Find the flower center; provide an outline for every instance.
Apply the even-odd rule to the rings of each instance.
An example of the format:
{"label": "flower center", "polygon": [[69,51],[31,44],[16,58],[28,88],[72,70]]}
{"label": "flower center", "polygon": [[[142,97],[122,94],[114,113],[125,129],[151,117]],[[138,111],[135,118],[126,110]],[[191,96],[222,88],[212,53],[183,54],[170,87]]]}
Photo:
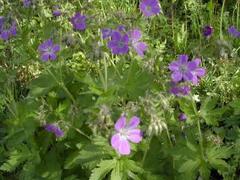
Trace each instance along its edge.
{"label": "flower center", "polygon": [[119,48],[123,48],[125,45],[126,44],[122,41],[119,41],[118,44]]}
{"label": "flower center", "polygon": [[180,68],[179,68],[182,73],[186,72],[188,68],[187,67],[186,65],[181,65]]}
{"label": "flower center", "polygon": [[127,130],[125,129],[121,129],[119,132],[121,137],[126,138],[127,140],[128,133],[127,135]]}
{"label": "flower center", "polygon": [[79,18],[75,19],[75,21],[76,24],[81,24],[82,22],[83,21]]}
{"label": "flower center", "polygon": [[146,11],[151,11],[152,9],[152,7],[150,6],[146,6]]}
{"label": "flower center", "polygon": [[46,52],[50,54],[54,52],[53,51],[51,47],[47,47],[46,50]]}

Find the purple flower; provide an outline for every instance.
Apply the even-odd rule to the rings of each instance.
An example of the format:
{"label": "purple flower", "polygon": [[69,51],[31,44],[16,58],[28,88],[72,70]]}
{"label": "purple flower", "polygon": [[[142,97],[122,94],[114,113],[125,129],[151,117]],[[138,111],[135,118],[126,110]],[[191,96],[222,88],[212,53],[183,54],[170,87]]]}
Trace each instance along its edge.
{"label": "purple flower", "polygon": [[185,96],[189,94],[191,90],[190,86],[186,85],[182,85],[174,82],[171,82],[171,84],[170,93],[175,95],[178,96]]}
{"label": "purple flower", "polygon": [[64,136],[64,131],[61,130],[59,126],[58,128],[58,125],[54,124],[46,124],[44,127],[46,131],[54,133],[56,137],[60,137]]}
{"label": "purple flower", "polygon": [[142,36],[141,31],[138,29],[134,29],[129,32],[130,41],[132,46],[135,50],[139,56],[143,57],[144,56],[144,52],[147,50],[147,46],[144,42],[140,42],[140,40]]}
{"label": "purple flower", "polygon": [[76,30],[80,30],[82,31],[86,29],[86,17],[85,15],[81,15],[78,11],[71,19],[72,20],[70,20],[72,24],[74,29]]}
{"label": "purple flower", "polygon": [[26,8],[30,7],[31,3],[32,3],[31,0],[23,0],[23,6]]}
{"label": "purple flower", "polygon": [[60,9],[59,10],[59,5],[58,7],[57,5],[53,7],[53,11],[52,12],[53,16],[57,17],[62,15],[62,13]]}
{"label": "purple flower", "polygon": [[108,28],[103,28],[105,29],[101,29],[102,37],[103,39],[107,39],[107,38],[111,37],[112,31],[112,29]]}
{"label": "purple flower", "polygon": [[126,27],[124,25],[120,25],[117,27],[117,31],[122,32],[120,33],[125,33],[126,31]]}
{"label": "purple flower", "polygon": [[43,42],[43,43],[39,45],[38,50],[41,56],[41,58],[43,61],[54,60],[57,58],[56,53],[60,50],[60,46],[57,44],[53,44],[53,41],[50,39],[47,40]]}
{"label": "purple flower", "polygon": [[203,35],[208,38],[209,37],[211,36],[214,30],[212,26],[207,25],[207,27],[206,25],[203,29]]}
{"label": "purple flower", "polygon": [[240,37],[240,32],[233,26],[232,26],[228,28],[228,31],[231,36],[236,37]]}
{"label": "purple flower", "polygon": [[188,81],[192,82],[194,84],[198,84],[198,77],[201,77],[205,75],[205,69],[201,68],[199,68],[201,61],[200,59],[196,59],[192,61],[188,62],[188,56],[186,55],[180,55],[176,61],[172,62],[169,66],[169,68],[172,72],[172,73],[171,77],[173,82]]}
{"label": "purple flower", "polygon": [[187,116],[183,113],[180,113],[178,117],[179,120],[182,121],[186,121],[187,120]]}
{"label": "purple flower", "polygon": [[137,129],[138,124],[139,126],[140,120],[137,116],[132,117],[129,123],[126,123],[126,118],[125,116],[121,116],[118,120],[115,125],[116,134],[113,135],[111,139],[111,145],[119,154],[124,155],[129,155],[131,151],[130,145],[129,141],[135,143],[139,143],[142,139],[142,134],[140,130],[141,129]]}
{"label": "purple flower", "polygon": [[149,17],[150,16],[156,15],[156,14],[160,13],[160,5],[158,1],[159,0],[142,0],[139,5],[140,10],[144,15],[145,16]]}
{"label": "purple flower", "polygon": [[11,37],[14,36],[16,36],[17,31],[16,22],[17,21],[12,21],[10,24],[7,22],[5,17],[1,16],[0,17],[0,38],[6,41]]}
{"label": "purple flower", "polygon": [[129,40],[129,38],[127,34],[121,34],[121,33],[117,31],[113,31],[111,35],[111,39],[108,43],[108,46],[111,50],[113,54],[124,54],[128,53],[129,49],[129,44],[128,46]]}

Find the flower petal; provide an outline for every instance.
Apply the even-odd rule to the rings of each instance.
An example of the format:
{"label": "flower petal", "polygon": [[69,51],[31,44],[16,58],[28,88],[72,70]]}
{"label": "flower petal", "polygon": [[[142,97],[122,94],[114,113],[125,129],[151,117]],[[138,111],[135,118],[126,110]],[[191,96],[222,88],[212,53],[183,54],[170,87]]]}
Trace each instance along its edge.
{"label": "flower petal", "polygon": [[143,42],[138,42],[133,45],[133,46],[138,55],[142,57],[144,56],[144,53],[147,49],[147,45]]}
{"label": "flower petal", "polygon": [[111,141],[111,146],[116,150],[118,150],[120,144],[120,140],[121,138],[119,134],[116,134],[112,136]]}
{"label": "flower petal", "polygon": [[183,77],[181,73],[177,71],[174,71],[176,72],[172,73],[171,77],[174,82],[178,82],[181,81]]}
{"label": "flower petal", "polygon": [[130,121],[128,125],[127,126],[128,129],[132,129],[136,128],[139,124],[140,123],[140,119],[136,116],[133,116]]}
{"label": "flower petal", "polygon": [[130,149],[130,145],[127,139],[123,138],[120,138],[118,150],[119,154],[124,155],[129,155],[131,150]]}
{"label": "flower petal", "polygon": [[176,61],[172,62],[169,66],[169,69],[172,71],[178,71],[179,69],[179,63]]}
{"label": "flower petal", "polygon": [[194,75],[195,74],[190,71],[187,72],[183,74],[183,79],[186,81],[191,81],[194,77],[193,78]]}
{"label": "flower petal", "polygon": [[195,74],[199,77],[200,77],[204,76],[206,72],[204,68],[198,68],[195,70]]}
{"label": "flower petal", "polygon": [[58,45],[54,45],[53,47],[53,51],[56,52],[58,52],[60,50],[60,46]]}
{"label": "flower petal", "polygon": [[181,64],[183,64],[187,63],[188,59],[188,55],[182,54],[183,55],[179,55],[178,59]]}
{"label": "flower petal", "polygon": [[133,41],[137,41],[141,39],[142,35],[140,30],[138,29],[132,29],[134,30],[130,31],[130,34],[129,32],[131,40]]}
{"label": "flower petal", "polygon": [[125,127],[126,125],[126,117],[125,116],[121,116],[117,121],[115,124],[115,130],[118,131]]}
{"label": "flower petal", "polygon": [[139,143],[142,139],[142,135],[140,130],[138,129],[133,129],[128,131],[128,137],[127,135],[128,140],[129,140],[134,143]]}

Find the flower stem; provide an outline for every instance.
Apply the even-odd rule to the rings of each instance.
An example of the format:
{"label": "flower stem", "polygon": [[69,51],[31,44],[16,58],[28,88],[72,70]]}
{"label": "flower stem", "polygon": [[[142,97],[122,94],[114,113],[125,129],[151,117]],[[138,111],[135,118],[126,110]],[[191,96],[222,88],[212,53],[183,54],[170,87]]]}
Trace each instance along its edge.
{"label": "flower stem", "polygon": [[150,142],[151,144],[152,137],[152,135],[149,140],[148,145],[144,152],[142,160],[141,164],[142,162],[142,167],[144,165],[147,155],[149,148]]}
{"label": "flower stem", "polygon": [[105,79],[104,88],[106,92],[108,88],[108,75],[107,64],[105,56],[104,58],[104,75]]}
{"label": "flower stem", "polygon": [[223,18],[224,14],[225,2],[227,0],[223,0],[222,8],[221,11],[220,24],[220,33],[219,31],[220,35],[219,33],[220,39],[223,39],[222,27],[223,25]]}
{"label": "flower stem", "polygon": [[48,73],[52,76],[57,83],[65,92],[75,105],[76,103],[77,105],[76,101],[73,96],[65,85],[63,81],[61,81],[59,82],[55,75],[51,72],[49,68],[46,68]]}

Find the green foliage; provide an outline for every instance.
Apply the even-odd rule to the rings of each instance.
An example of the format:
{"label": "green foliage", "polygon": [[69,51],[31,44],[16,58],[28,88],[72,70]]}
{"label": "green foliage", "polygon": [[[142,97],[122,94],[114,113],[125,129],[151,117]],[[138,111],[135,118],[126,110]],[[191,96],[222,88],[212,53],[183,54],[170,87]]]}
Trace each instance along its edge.
{"label": "green foliage", "polygon": [[[0,170],[0,179],[39,180],[102,180],[168,180],[222,179],[231,180],[239,178],[240,160],[240,80],[239,61],[240,49],[239,38],[232,37],[227,31],[232,24],[239,30],[240,26],[239,18],[240,6],[239,1],[209,1],[183,0],[161,1],[161,14],[148,18],[143,16],[138,6],[141,1],[129,0],[87,0],[55,1],[33,0],[30,7],[24,7],[22,0],[0,0],[0,15],[17,21],[17,35],[6,41],[1,40],[2,27],[0,27]],[[191,87],[191,94],[187,96],[175,96],[169,93],[171,79],[168,66],[180,54],[188,54],[190,59],[201,58],[202,65],[206,70],[206,74],[196,86],[188,82],[183,82]],[[106,28],[116,29],[120,25],[125,25],[126,31],[137,27],[142,33],[141,41],[146,42],[148,49],[143,57],[139,57],[132,46],[127,55],[113,55],[108,47],[107,39],[101,39],[101,29]],[[111,145],[111,137],[115,133],[114,125],[119,117],[124,114],[128,117],[137,116],[141,119],[139,126],[143,134],[143,140],[139,143],[130,142],[131,150],[130,155],[120,155]],[[45,62],[41,61],[38,46],[44,41],[50,38],[61,47],[56,60]],[[83,31],[73,30],[70,20],[75,12],[80,12],[87,16],[87,29]],[[63,137],[58,137],[52,132],[46,130],[46,124],[54,124],[64,132]],[[207,38],[201,33],[204,25],[211,25],[214,29],[213,35]],[[54,17],[52,12],[56,6],[62,11],[62,16]],[[179,113],[184,113],[187,117],[186,121],[179,121]]]}

